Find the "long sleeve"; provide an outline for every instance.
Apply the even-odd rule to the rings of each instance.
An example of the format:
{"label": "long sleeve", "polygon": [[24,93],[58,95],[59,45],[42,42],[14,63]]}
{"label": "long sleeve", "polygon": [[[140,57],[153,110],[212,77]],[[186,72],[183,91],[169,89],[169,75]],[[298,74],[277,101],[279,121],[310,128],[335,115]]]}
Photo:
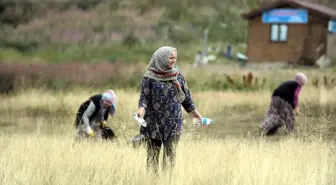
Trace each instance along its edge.
{"label": "long sleeve", "polygon": [[187,113],[189,113],[196,109],[196,107],[193,101],[191,93],[189,89],[185,80],[184,79],[183,75],[181,73],[181,87],[185,94],[185,99],[182,103],[183,108],[185,109]]}
{"label": "long sleeve", "polygon": [[138,105],[140,109],[140,107],[144,107],[146,110],[148,105],[149,100],[150,92],[151,89],[149,81],[150,81],[150,79],[146,77],[145,76],[142,80],[140,94],[139,102]]}
{"label": "long sleeve", "polygon": [[295,91],[294,94],[294,108],[297,108],[298,107],[299,95],[299,94],[301,90],[301,86],[298,86]]}
{"label": "long sleeve", "polygon": [[82,116],[83,121],[83,125],[84,124],[86,129],[88,130],[92,130],[91,129],[89,122],[89,118],[94,112],[96,108],[93,102],[90,102],[89,106],[88,107],[84,113],[83,114],[83,118]]}

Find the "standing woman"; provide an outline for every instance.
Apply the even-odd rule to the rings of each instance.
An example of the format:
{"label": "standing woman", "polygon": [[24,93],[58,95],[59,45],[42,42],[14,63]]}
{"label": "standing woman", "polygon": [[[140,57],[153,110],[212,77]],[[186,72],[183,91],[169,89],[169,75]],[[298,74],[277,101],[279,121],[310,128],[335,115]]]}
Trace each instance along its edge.
{"label": "standing woman", "polygon": [[298,107],[299,94],[301,89],[308,81],[306,76],[302,73],[297,73],[294,78],[295,79],[284,82],[273,91],[271,102],[270,106],[267,112],[266,117],[264,121],[261,125],[262,135],[267,135],[267,136],[275,134],[280,126],[285,126],[287,133],[295,132],[294,125],[295,120],[295,116],[294,112],[299,114]]}
{"label": "standing woman", "polygon": [[[147,71],[142,80],[141,90],[140,94],[138,116],[144,118],[147,123],[147,127],[141,127],[140,132],[147,137],[147,167],[153,167],[154,171],[157,172],[159,163],[159,155],[162,144],[163,146],[163,169],[168,165],[172,167],[175,165],[176,146],[179,141],[182,130],[182,125],[183,121],[182,114],[182,107],[195,118],[203,118],[197,110],[192,98],[190,90],[188,88],[183,76],[174,66],[176,62],[177,51],[175,47],[163,46],[153,53]],[[167,164],[168,159],[169,164]]]}
{"label": "standing woman", "polygon": [[[144,132],[143,127],[140,127],[139,132],[139,134],[131,138],[131,140],[130,140],[134,148],[135,148],[141,145],[146,143],[146,141],[147,137],[142,133]],[[179,70],[178,66],[175,63],[174,67],[182,74]],[[183,117],[182,118],[183,120]]]}

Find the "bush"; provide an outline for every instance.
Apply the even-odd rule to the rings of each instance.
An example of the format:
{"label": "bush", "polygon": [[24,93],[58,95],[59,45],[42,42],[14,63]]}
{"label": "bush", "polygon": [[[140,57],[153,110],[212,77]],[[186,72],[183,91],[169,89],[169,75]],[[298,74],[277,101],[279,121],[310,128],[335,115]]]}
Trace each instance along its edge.
{"label": "bush", "polygon": [[0,39],[0,49],[1,47],[6,48],[13,48],[21,52],[30,52],[38,48],[38,43],[34,41],[26,41],[28,40],[22,41],[12,41],[8,40]]}
{"label": "bush", "polygon": [[191,28],[183,27],[174,27],[169,29],[169,33],[168,37],[175,43],[182,44],[186,44],[191,42],[196,39]]}
{"label": "bush", "polygon": [[12,74],[6,73],[8,74],[0,74],[0,94],[8,94],[14,92],[15,76]]}
{"label": "bush", "polygon": [[324,75],[323,78],[323,82],[321,79],[322,83],[321,84],[319,78],[314,78],[312,81],[313,86],[316,88],[318,88],[322,86],[323,87],[329,90],[331,90],[336,87],[336,79],[334,78],[329,78],[329,79],[328,81],[328,76]]}
{"label": "bush", "polygon": [[130,48],[139,43],[139,41],[137,37],[131,32],[132,33],[127,34],[123,39],[123,40],[122,44],[127,47]]}
{"label": "bush", "polygon": [[80,0],[76,1],[68,0],[57,1],[45,3],[39,0],[32,0],[30,1],[0,1],[0,24],[6,24],[10,25],[14,27],[18,26],[19,24],[26,23],[37,17],[42,17],[46,15],[48,11],[54,11],[61,12],[72,8],[76,8],[82,10],[88,10],[96,6],[105,0]]}

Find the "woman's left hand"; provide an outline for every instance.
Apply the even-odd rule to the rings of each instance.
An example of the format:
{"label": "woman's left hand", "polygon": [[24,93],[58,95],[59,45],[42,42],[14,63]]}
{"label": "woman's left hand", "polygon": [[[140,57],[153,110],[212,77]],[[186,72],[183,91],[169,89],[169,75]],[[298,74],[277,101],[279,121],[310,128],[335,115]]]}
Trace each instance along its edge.
{"label": "woman's left hand", "polygon": [[193,118],[202,118],[202,115],[197,111],[199,110],[195,110],[191,112],[193,116]]}

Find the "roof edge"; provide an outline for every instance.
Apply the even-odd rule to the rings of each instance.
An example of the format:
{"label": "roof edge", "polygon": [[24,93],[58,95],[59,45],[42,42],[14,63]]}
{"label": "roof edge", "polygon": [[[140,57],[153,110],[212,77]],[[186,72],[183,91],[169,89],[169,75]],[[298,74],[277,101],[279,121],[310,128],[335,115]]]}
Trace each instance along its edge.
{"label": "roof edge", "polygon": [[258,16],[263,13],[262,12],[275,8],[279,6],[285,5],[289,5],[295,7],[301,7],[308,10],[308,11],[316,13],[321,15],[330,19],[336,19],[336,15],[331,15],[327,13],[324,13],[318,10],[308,7],[302,5],[298,2],[296,2],[292,0],[280,0],[275,2],[274,2],[264,6],[262,6],[258,8],[250,10],[249,12],[241,13],[241,17],[247,20],[256,16]]}

